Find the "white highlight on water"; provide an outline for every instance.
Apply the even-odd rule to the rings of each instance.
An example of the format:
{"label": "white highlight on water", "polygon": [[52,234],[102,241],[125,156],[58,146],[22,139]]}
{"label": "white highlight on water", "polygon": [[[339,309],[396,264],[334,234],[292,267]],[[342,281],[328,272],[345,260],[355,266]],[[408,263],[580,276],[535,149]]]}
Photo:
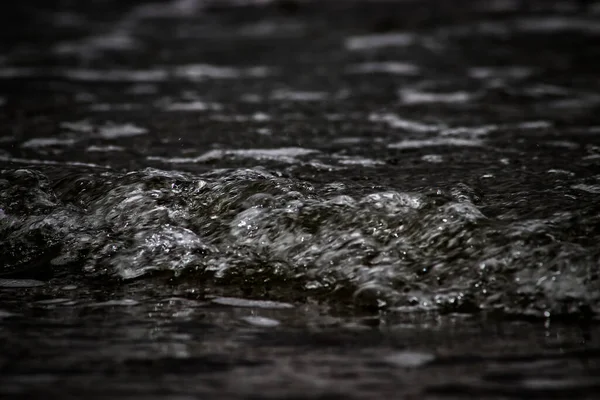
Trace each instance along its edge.
{"label": "white highlight on water", "polygon": [[250,308],[273,309],[290,309],[295,307],[292,304],[280,302],[264,300],[255,300],[239,298],[229,297],[218,297],[213,299],[212,298],[212,303],[222,305],[234,307]]}
{"label": "white highlight on water", "polygon": [[395,33],[377,34],[368,35],[352,36],[346,39],[344,44],[347,49],[352,51],[365,50],[394,46],[409,46],[415,43],[417,38],[415,34],[400,32]]}
{"label": "white highlight on water", "polygon": [[21,144],[21,148],[38,148],[42,147],[63,146],[70,146],[77,142],[73,139],[48,138],[32,138]]}
{"label": "white highlight on water", "polygon": [[241,318],[244,321],[253,326],[269,328],[279,326],[281,323],[277,320],[269,318],[258,316],[246,316]]}
{"label": "white highlight on water", "polygon": [[128,123],[124,124],[108,124],[104,126],[99,128],[98,133],[99,136],[105,139],[114,139],[122,137],[128,137],[142,135],[147,133],[149,131],[145,128],[139,127],[133,124]]}
{"label": "white highlight on water", "polygon": [[389,148],[398,149],[411,149],[428,147],[443,146],[455,146],[472,147],[483,146],[483,142],[481,140],[471,139],[449,138],[431,138],[433,139],[413,140],[406,140],[395,143],[388,145]]}
{"label": "white highlight on water", "polygon": [[438,125],[432,125],[406,119],[404,119],[395,114],[390,113],[382,114],[373,113],[369,115],[369,121],[376,122],[381,122],[385,123],[392,128],[402,129],[410,131],[423,133],[430,132],[435,132],[445,127]]}
{"label": "white highlight on water", "polygon": [[171,163],[200,163],[218,160],[228,157],[250,158],[266,160],[272,160],[290,163],[295,163],[297,157],[304,156],[310,154],[317,153],[317,150],[293,147],[288,148],[266,149],[250,149],[228,150],[213,150],[196,157],[175,157],[171,158],[157,157],[148,157],[149,160],[161,161]]}
{"label": "white highlight on water", "polygon": [[435,360],[435,355],[428,353],[423,352],[413,351],[406,350],[393,353],[385,357],[385,361],[391,364],[399,367],[410,368],[415,368],[420,367],[429,363]]}
{"label": "white highlight on water", "polygon": [[209,103],[198,100],[194,101],[186,102],[176,102],[168,104],[162,108],[166,111],[181,111],[188,112],[216,110],[222,110],[222,105],[215,103]]}
{"label": "white highlight on water", "polygon": [[450,103],[448,104],[465,103],[471,101],[474,96],[467,92],[462,91],[446,93],[436,93],[420,91],[413,89],[401,89],[398,93],[403,103],[408,104],[440,103]]}
{"label": "white highlight on water", "polygon": [[272,93],[270,97],[274,100],[296,101],[300,102],[304,102],[321,101],[327,98],[328,94],[325,92],[313,92],[303,91],[281,90],[277,90]]}

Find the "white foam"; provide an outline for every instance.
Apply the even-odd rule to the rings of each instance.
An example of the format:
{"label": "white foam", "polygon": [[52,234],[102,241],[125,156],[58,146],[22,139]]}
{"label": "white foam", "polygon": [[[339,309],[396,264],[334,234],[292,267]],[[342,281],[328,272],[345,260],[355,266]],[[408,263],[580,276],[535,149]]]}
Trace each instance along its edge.
{"label": "white foam", "polygon": [[419,67],[413,64],[401,62],[388,61],[386,62],[370,62],[352,65],[346,70],[351,73],[363,73],[367,74],[376,73],[381,73],[401,75],[408,75],[410,76],[417,75],[420,71]]}
{"label": "white foam", "polygon": [[426,124],[420,122],[404,119],[394,114],[388,113],[386,114],[369,114],[369,120],[373,122],[383,122],[392,128],[408,130],[409,131],[426,133],[424,132],[434,132],[438,131],[444,127],[442,126]]}
{"label": "white foam", "polygon": [[200,163],[218,160],[228,157],[251,158],[262,160],[272,160],[290,163],[295,163],[297,157],[315,153],[317,152],[316,150],[301,148],[291,147],[289,148],[267,149],[213,150],[209,151],[197,157],[177,157],[173,158],[155,157],[148,157],[149,160],[161,161],[171,163]]}
{"label": "white foam", "polygon": [[146,134],[149,131],[145,128],[139,127],[132,124],[128,123],[126,124],[108,124],[98,129],[98,136],[107,139],[113,139],[121,137],[128,137]]}
{"label": "white foam", "polygon": [[411,149],[428,147],[443,146],[449,146],[472,147],[483,146],[483,142],[480,140],[472,139],[450,138],[431,138],[433,139],[415,140],[406,140],[396,143],[388,145],[389,148],[398,149]]}
{"label": "white foam", "polygon": [[77,142],[73,139],[46,138],[32,138],[21,144],[21,148],[36,148],[41,147],[62,146],[70,146]]}
{"label": "white foam", "polygon": [[412,89],[400,89],[399,94],[403,103],[408,104],[438,103],[465,103],[470,101],[473,99],[473,95],[467,92],[462,91],[446,93],[439,93],[425,92]]}
{"label": "white foam", "polygon": [[397,32],[395,33],[379,34],[352,36],[345,40],[345,45],[346,49],[355,51],[360,50],[367,50],[385,47],[396,46],[410,46],[416,42],[416,35],[409,33]]}

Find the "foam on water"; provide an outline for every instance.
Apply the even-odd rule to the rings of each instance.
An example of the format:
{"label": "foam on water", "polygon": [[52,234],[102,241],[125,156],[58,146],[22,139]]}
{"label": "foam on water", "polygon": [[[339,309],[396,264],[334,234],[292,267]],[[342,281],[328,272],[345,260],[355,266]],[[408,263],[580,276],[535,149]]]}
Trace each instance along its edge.
{"label": "foam on water", "polygon": [[[596,247],[582,246],[579,238],[599,223],[598,216],[566,212],[556,213],[546,218],[514,220],[509,206],[505,215],[486,215],[478,193],[464,183],[431,192],[410,192],[370,189],[361,194],[349,194],[343,185],[317,186],[263,168],[216,170],[196,175],[150,169],[127,173],[78,173],[53,184],[42,173],[29,170],[5,170],[0,173],[0,233],[5,240],[0,252],[1,259],[16,260],[8,268],[19,269],[23,252],[33,259],[53,248],[52,268],[77,267],[88,276],[117,276],[124,279],[140,278],[157,271],[169,272],[186,281],[225,287],[246,286],[256,295],[267,290],[285,300],[289,293],[320,297],[321,301],[395,309],[399,311],[432,310],[472,312],[486,310],[532,315],[577,313],[583,310],[600,311],[600,289],[594,276],[599,254]],[[309,149],[278,149],[253,153],[251,157],[294,157],[313,154]],[[229,306],[266,307],[259,297],[252,300],[222,297],[212,302]],[[579,185],[573,188],[593,194],[600,192],[595,185]]]}

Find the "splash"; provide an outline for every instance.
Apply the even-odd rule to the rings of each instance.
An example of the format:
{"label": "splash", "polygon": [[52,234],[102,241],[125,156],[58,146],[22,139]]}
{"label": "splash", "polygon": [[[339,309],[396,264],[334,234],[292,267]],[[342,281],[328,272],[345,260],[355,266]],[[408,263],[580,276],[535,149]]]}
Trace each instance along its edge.
{"label": "splash", "polygon": [[333,185],[317,186],[261,168],[211,171],[200,176],[152,169],[127,173],[78,173],[54,182],[39,172],[24,169],[2,171],[0,182],[0,236],[2,240],[3,271],[15,273],[34,264],[56,271],[75,266],[87,277],[113,276],[128,280],[166,272],[189,285],[218,286],[233,294],[244,288],[257,296],[274,297],[284,302],[312,296],[328,303],[411,311],[464,312],[492,311],[520,315],[552,315],[599,311],[600,298],[596,268],[600,255],[595,246],[586,246],[581,235],[598,225],[598,216],[561,212],[544,219],[513,219],[506,215],[487,216],[481,194],[463,183],[435,192],[367,191],[362,194],[348,192],[343,184],[333,191]]}

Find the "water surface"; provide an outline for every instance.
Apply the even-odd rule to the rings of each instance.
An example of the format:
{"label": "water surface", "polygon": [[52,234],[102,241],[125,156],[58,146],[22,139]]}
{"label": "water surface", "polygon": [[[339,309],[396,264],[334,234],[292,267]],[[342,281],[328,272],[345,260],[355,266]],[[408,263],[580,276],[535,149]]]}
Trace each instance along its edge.
{"label": "water surface", "polygon": [[60,1],[56,7],[20,4],[10,16],[22,22],[18,28],[4,28],[0,75],[0,333],[3,337],[1,392],[16,396],[71,393],[117,397],[209,396],[223,398],[366,398],[383,395],[507,397],[588,396],[597,388],[598,366],[597,322],[600,311],[600,117],[600,86],[597,73],[599,5],[593,2],[582,12],[572,2],[534,3],[529,11],[510,1],[483,3],[467,2],[460,10],[435,2],[213,2],[184,0],[160,3],[110,2],[82,6]]}

